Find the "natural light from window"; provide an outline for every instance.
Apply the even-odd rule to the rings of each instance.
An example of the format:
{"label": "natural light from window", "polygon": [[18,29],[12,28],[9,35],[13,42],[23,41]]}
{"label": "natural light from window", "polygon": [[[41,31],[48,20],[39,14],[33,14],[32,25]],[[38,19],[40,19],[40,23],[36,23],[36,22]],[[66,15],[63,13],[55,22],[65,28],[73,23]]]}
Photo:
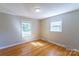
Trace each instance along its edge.
{"label": "natural light from window", "polygon": [[26,22],[22,23],[22,36],[23,38],[29,36],[31,36],[31,24],[29,22]]}
{"label": "natural light from window", "polygon": [[52,21],[50,24],[50,31],[57,32],[62,32],[62,21]]}

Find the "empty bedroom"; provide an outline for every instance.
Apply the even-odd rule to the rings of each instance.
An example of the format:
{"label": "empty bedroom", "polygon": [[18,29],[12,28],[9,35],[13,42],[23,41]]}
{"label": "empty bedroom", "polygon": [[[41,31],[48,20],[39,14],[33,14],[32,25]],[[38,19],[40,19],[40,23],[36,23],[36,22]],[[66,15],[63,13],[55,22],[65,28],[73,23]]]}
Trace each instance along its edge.
{"label": "empty bedroom", "polygon": [[0,3],[0,56],[79,56],[79,3]]}

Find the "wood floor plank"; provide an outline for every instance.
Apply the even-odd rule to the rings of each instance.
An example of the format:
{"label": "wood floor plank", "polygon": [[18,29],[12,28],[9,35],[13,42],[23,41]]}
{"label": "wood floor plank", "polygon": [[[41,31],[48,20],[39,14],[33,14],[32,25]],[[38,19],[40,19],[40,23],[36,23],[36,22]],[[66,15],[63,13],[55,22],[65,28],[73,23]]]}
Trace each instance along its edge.
{"label": "wood floor plank", "polygon": [[77,51],[73,51],[71,50],[58,45],[51,43],[48,42],[40,39],[41,40],[37,40],[26,43],[21,44],[11,47],[5,49],[1,49],[0,52],[0,56],[79,56],[79,52]]}

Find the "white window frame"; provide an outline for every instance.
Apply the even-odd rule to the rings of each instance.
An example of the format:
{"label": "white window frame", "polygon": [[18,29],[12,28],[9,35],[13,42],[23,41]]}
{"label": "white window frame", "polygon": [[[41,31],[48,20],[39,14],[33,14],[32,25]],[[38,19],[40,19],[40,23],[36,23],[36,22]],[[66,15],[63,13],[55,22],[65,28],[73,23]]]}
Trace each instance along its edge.
{"label": "white window frame", "polygon": [[62,32],[62,21],[52,21],[50,24],[50,31],[53,32]]}
{"label": "white window frame", "polygon": [[[31,36],[31,23],[29,22],[22,22],[22,36],[23,38],[29,36]],[[27,24],[25,23],[29,24],[30,28],[30,31],[28,32],[24,32],[23,29],[23,24]]]}

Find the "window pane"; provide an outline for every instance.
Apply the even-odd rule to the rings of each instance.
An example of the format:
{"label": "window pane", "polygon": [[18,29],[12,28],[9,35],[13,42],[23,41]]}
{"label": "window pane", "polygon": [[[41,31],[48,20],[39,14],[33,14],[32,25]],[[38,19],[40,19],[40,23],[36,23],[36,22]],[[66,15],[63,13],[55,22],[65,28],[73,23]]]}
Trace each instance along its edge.
{"label": "window pane", "polygon": [[22,23],[22,35],[23,37],[31,35],[31,28],[30,23],[27,22],[25,23],[26,22]]}
{"label": "window pane", "polygon": [[50,27],[50,31],[61,32],[62,30],[62,21],[54,21],[56,22],[51,22]]}
{"label": "window pane", "polygon": [[30,31],[30,24],[28,23],[23,23],[23,31],[26,32]]}

